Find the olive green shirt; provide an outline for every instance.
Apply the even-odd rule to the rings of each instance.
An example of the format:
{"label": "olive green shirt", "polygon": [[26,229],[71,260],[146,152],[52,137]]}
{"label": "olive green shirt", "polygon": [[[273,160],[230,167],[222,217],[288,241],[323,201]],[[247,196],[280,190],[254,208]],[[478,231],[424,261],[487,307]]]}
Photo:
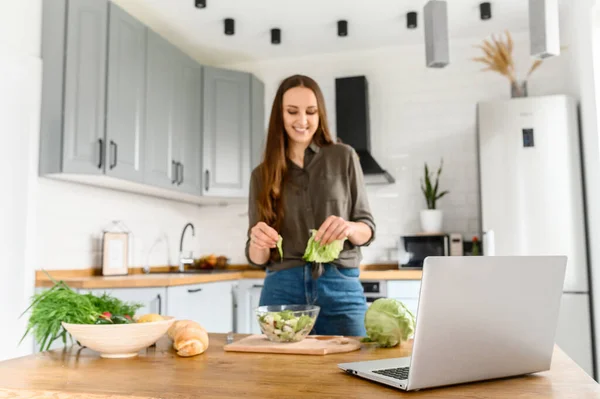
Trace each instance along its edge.
{"label": "olive green shirt", "polygon": [[[313,143],[306,149],[303,169],[287,158],[288,171],[285,179],[283,196],[284,216],[279,233],[283,239],[283,259],[279,258],[277,249],[272,249],[270,260],[264,264],[257,264],[251,261],[249,255],[250,229],[260,221],[257,204],[258,194],[261,190],[260,165],[252,172],[249,193],[249,221],[248,238],[246,244],[246,257],[251,266],[273,270],[281,270],[303,265],[308,263],[302,259],[312,229],[318,230],[322,223],[331,215],[342,217],[345,221],[362,222],[371,228],[372,236],[363,246],[369,245],[375,237],[375,225],[368,201],[363,175],[357,154],[352,147],[345,144],[336,144],[320,147]],[[360,248],[346,239],[341,255],[332,263],[341,267],[358,267],[362,259]],[[321,265],[314,265],[313,274],[320,275],[322,271]]]}

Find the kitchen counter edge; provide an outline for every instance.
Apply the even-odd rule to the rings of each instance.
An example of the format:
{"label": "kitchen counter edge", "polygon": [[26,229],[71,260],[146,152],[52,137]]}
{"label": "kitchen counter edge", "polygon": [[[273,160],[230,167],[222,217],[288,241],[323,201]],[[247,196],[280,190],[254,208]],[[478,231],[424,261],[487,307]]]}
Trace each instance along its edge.
{"label": "kitchen counter edge", "polygon": [[[81,275],[70,276],[63,271],[54,276],[53,270],[47,271],[53,279],[63,281],[73,289],[97,289],[167,287],[226,281],[232,281],[246,279],[264,279],[266,274],[263,270],[253,269],[245,270],[226,270],[222,272],[206,273],[193,273],[181,274],[170,272],[143,274],[137,273],[121,276],[109,276]],[[360,280],[421,280],[422,270],[400,270],[396,269],[382,270],[369,270],[361,267]],[[35,288],[52,287],[55,283],[44,274],[38,272],[36,275]]]}

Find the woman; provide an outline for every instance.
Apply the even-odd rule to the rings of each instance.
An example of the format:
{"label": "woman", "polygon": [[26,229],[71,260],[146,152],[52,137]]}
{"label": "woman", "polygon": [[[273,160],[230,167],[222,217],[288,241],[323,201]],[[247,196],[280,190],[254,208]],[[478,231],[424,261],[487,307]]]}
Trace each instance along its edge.
{"label": "woman", "polygon": [[[359,247],[367,245],[374,239],[375,224],[371,214],[364,186],[362,170],[356,152],[346,144],[334,144],[330,135],[322,92],[314,80],[301,74],[284,79],[277,92],[272,107],[263,162],[252,173],[249,198],[249,228],[246,246],[246,257],[251,265],[268,269],[260,299],[260,305],[314,304],[322,307],[313,332],[322,335],[340,335],[365,336],[364,315],[367,309],[358,269],[362,257]],[[331,264],[307,264],[302,258],[312,229],[318,229],[314,239],[324,245],[337,240],[346,239],[340,256]],[[280,234],[282,238],[283,259],[279,258],[276,244]]]}

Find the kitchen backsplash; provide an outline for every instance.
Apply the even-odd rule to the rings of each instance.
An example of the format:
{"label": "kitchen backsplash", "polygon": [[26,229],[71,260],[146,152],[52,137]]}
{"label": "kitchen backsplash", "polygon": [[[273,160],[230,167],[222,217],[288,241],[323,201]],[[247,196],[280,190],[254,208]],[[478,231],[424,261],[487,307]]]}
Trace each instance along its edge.
{"label": "kitchen backsplash", "polygon": [[[423,174],[423,162],[435,167],[444,159],[441,187],[451,192],[438,203],[445,212],[444,222],[446,231],[462,233],[466,240],[479,232],[479,209],[476,149],[476,102],[509,97],[509,84],[502,77],[480,71],[481,66],[469,60],[477,54],[473,46],[482,39],[452,40],[451,45],[451,64],[442,70],[425,69],[423,46],[410,46],[223,66],[254,72],[265,84],[267,113],[279,81],[289,74],[302,73],[314,77],[322,87],[327,105],[331,127],[335,131],[334,78],[343,76],[366,75],[370,86],[370,106],[372,154],[397,179],[394,185],[368,186],[369,198],[377,225],[377,239],[370,247],[363,249],[364,263],[395,261],[397,240],[401,234],[419,231],[419,211],[425,205],[419,182]],[[58,269],[89,268],[100,264],[101,231],[114,220],[121,220],[132,232],[133,240],[131,261],[134,266],[173,264],[177,262],[180,234],[187,221],[194,223],[196,235],[192,238],[189,230],[184,243],[184,249],[193,249],[197,256],[210,253],[225,254],[235,263],[245,263],[244,248],[247,225],[247,205],[201,207],[162,199],[63,182],[38,179],[37,196],[37,268]],[[567,73],[563,57],[548,60],[541,66],[529,83],[530,95],[560,93],[568,93],[565,82]],[[527,54],[529,46],[526,36],[516,34],[515,39],[517,64],[526,69],[531,61]],[[168,237],[156,245],[149,256],[148,249],[161,237]]]}

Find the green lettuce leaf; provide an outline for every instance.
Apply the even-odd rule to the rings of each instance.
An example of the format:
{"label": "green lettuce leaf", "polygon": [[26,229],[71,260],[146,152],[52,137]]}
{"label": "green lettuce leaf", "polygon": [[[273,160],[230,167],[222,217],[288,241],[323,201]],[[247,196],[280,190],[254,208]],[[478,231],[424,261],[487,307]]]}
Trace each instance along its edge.
{"label": "green lettuce leaf", "polygon": [[280,256],[280,260],[283,261],[283,254],[282,243],[283,239],[281,235],[279,235],[279,238],[276,244]]}
{"label": "green lettuce leaf", "polygon": [[313,229],[311,231],[311,235],[308,241],[303,258],[306,262],[328,263],[338,258],[340,253],[342,250],[345,239],[335,241],[326,245],[322,245],[314,240],[317,230]]}

